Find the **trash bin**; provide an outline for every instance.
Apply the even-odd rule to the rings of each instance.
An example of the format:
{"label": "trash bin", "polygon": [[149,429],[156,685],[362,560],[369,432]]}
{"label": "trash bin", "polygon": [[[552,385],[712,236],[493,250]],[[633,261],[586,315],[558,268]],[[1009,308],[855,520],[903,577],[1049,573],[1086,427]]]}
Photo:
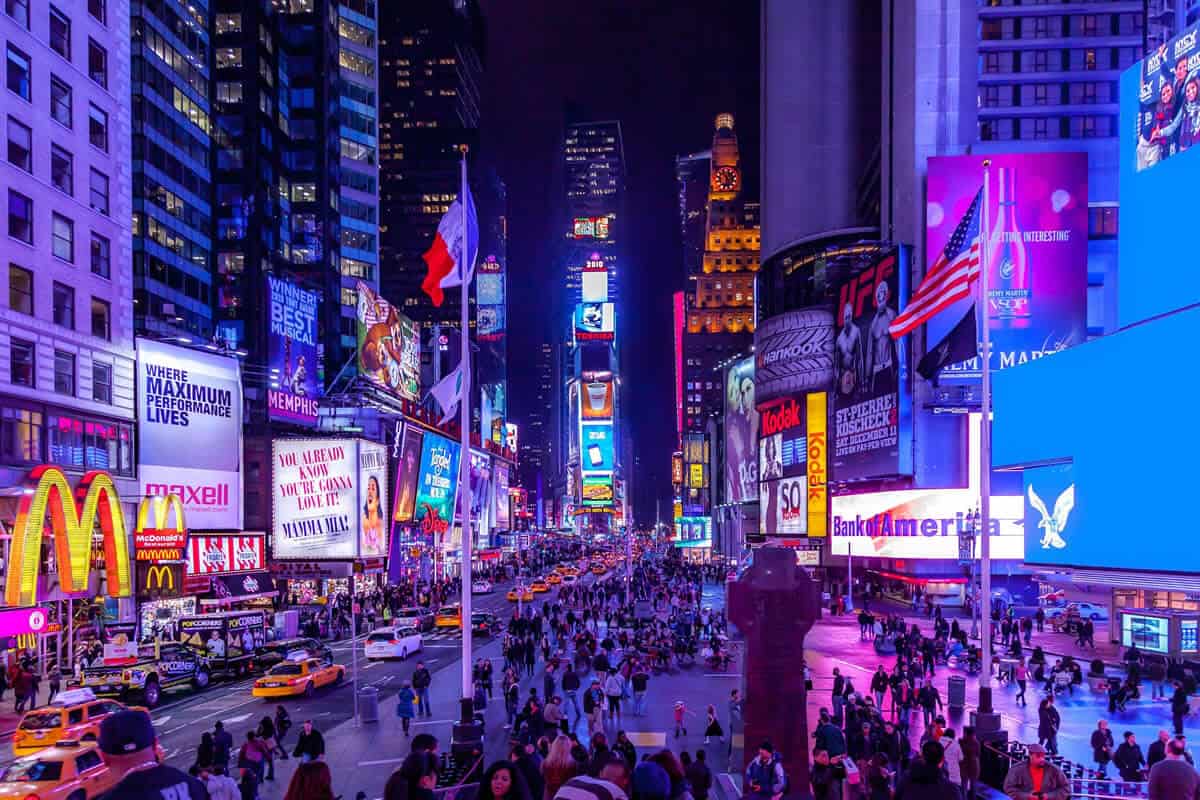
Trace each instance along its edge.
{"label": "trash bin", "polygon": [[953,709],[963,709],[965,706],[966,690],[966,680],[964,676],[954,675],[948,678],[947,705]]}
{"label": "trash bin", "polygon": [[378,722],[379,718],[379,702],[378,691],[376,687],[367,686],[358,690],[359,717],[361,722]]}

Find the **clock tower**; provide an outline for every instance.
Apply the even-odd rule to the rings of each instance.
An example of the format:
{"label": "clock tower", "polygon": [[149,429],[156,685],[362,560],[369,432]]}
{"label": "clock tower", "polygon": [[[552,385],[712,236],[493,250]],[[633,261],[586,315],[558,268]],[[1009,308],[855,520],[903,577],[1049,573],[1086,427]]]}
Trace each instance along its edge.
{"label": "clock tower", "polygon": [[739,155],[737,138],[734,132],[734,118],[729,112],[717,115],[712,147],[710,188],[709,197],[710,201],[729,201],[737,199],[741,192],[741,175],[739,167]]}

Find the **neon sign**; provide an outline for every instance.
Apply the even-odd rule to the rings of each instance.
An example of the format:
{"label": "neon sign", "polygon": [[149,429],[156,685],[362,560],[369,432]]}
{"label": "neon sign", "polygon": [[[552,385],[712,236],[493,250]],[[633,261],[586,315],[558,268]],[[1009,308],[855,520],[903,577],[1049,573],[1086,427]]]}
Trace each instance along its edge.
{"label": "neon sign", "polygon": [[51,513],[50,529],[54,542],[59,583],[64,593],[71,595],[87,594],[92,565],[92,545],[94,524],[100,523],[108,593],[112,598],[131,596],[130,562],[125,522],[115,485],[109,473],[97,470],[87,472],[79,481],[73,494],[64,472],[56,466],[42,465],[30,471],[19,506],[10,547],[4,602],[10,606],[31,606],[37,604],[37,590],[41,561],[41,549],[47,512]]}
{"label": "neon sign", "polygon": [[[165,561],[178,561],[183,560],[187,537],[183,505],[177,494],[145,496],[140,503],[134,536],[135,560],[156,562]],[[174,510],[174,525],[168,528],[168,518]]]}

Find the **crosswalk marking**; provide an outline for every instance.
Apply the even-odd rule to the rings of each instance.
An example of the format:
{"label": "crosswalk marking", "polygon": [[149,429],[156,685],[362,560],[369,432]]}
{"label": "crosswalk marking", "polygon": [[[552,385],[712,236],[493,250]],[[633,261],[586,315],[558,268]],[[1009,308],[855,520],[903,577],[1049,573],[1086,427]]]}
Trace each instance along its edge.
{"label": "crosswalk marking", "polygon": [[152,721],[155,726],[160,726],[164,725],[172,719],[172,715],[165,715],[158,718],[153,719]]}
{"label": "crosswalk marking", "polygon": [[252,713],[247,713],[224,719],[223,721],[225,725],[237,724],[246,720],[252,716]]}
{"label": "crosswalk marking", "polygon": [[660,748],[666,745],[666,732],[635,732],[631,731],[626,733],[631,742],[637,747],[651,747]]}

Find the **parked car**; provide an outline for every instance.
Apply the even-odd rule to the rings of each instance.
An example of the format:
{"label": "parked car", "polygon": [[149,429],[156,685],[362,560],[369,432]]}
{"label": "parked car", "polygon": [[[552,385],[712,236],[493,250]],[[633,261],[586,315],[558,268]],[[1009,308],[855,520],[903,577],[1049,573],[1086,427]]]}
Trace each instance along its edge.
{"label": "parked car", "polygon": [[402,608],[396,613],[395,618],[397,624],[404,619],[416,619],[420,630],[423,632],[431,631],[435,626],[435,615],[431,610],[421,607]]}
{"label": "parked car", "polygon": [[1107,607],[1087,602],[1072,602],[1063,607],[1056,607],[1047,611],[1047,617],[1052,620],[1063,615],[1072,616],[1077,613],[1080,618],[1090,619],[1094,621],[1106,621],[1110,618]]}
{"label": "parked car", "polygon": [[472,584],[472,594],[484,594],[491,593],[494,589],[493,584],[489,581],[480,579],[482,580],[475,580]]}
{"label": "parked car", "polygon": [[501,624],[496,615],[484,612],[473,612],[471,616],[471,628],[473,634],[492,636],[500,629]]}
{"label": "parked car", "polygon": [[409,655],[423,650],[423,641],[419,631],[410,626],[377,629],[368,635],[365,646],[365,654],[367,658],[372,660],[377,659],[398,658],[405,661]]}

